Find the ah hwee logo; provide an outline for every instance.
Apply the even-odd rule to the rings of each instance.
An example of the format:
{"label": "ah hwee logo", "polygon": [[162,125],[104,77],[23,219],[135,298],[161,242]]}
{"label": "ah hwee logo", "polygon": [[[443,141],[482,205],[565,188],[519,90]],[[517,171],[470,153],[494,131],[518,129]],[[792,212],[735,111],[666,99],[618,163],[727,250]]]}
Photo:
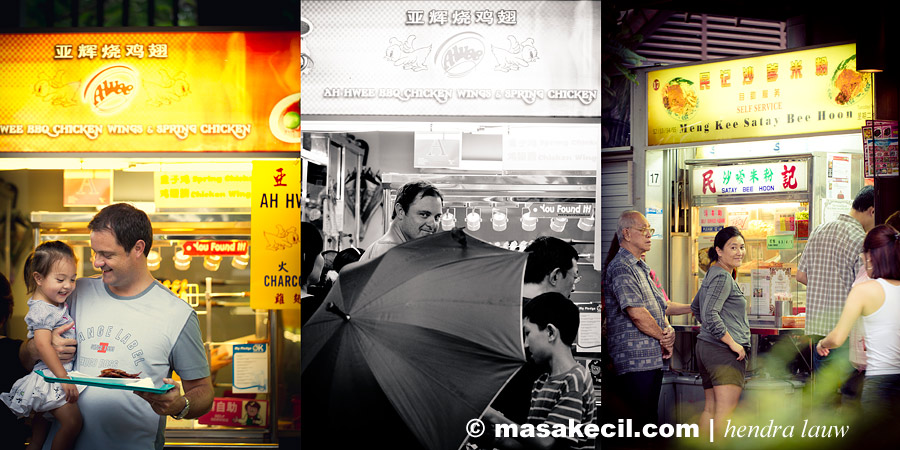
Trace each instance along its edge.
{"label": "ah hwee logo", "polygon": [[450,38],[442,44],[437,53],[434,60],[444,71],[447,76],[455,78],[463,76],[472,71],[483,59],[485,48],[483,38],[480,34],[472,32],[462,32]]}
{"label": "ah hwee logo", "polygon": [[90,76],[82,89],[82,100],[89,105],[93,111],[99,115],[113,115],[123,110],[129,105],[136,95],[139,82],[138,72],[130,66],[120,64],[116,64],[101,69]]}

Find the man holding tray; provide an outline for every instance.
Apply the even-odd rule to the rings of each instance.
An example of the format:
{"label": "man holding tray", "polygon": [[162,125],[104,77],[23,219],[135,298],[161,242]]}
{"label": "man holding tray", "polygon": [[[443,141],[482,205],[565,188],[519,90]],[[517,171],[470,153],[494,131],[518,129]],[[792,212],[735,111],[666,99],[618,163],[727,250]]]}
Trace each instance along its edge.
{"label": "man holding tray", "polygon": [[[59,338],[64,326],[53,331],[53,343],[63,361],[71,360],[77,351],[74,370],[95,377],[104,369],[117,369],[151,379],[155,388],[169,383],[176,386],[163,394],[111,389],[89,385],[78,400],[84,419],[84,426],[75,446],[76,450],[108,448],[123,449],[163,449],[167,414],[177,419],[197,418],[210,410],[213,398],[208,361],[203,347],[197,315],[192,308],[153,278],[147,265],[147,255],[152,244],[152,225],[145,213],[127,204],[120,203],[108,206],[99,212],[88,225],[94,259],[93,265],[102,271],[101,277],[80,278],[69,300],[71,314],[75,319],[78,341]],[[31,367],[39,356],[32,341],[27,346],[31,361],[22,361],[26,367]],[[184,396],[172,378],[173,368],[182,377]],[[44,448],[48,450],[57,427],[55,423]]]}

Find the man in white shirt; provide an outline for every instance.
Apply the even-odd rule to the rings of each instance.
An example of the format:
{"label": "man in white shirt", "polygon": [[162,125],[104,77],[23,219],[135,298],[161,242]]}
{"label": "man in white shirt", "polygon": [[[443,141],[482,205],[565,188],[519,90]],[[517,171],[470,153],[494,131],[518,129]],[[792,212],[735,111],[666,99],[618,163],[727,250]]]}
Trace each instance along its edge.
{"label": "man in white shirt", "polygon": [[399,191],[392,211],[392,221],[386,234],[368,247],[358,262],[369,261],[385,253],[390,249],[402,243],[433,234],[438,230],[442,209],[443,196],[436,186],[424,181],[416,181],[405,184]]}

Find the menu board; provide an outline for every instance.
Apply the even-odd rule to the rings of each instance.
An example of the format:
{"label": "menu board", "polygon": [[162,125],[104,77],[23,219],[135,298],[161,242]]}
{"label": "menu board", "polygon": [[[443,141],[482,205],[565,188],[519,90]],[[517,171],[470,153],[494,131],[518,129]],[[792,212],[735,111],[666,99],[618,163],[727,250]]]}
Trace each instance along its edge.
{"label": "menu board", "polygon": [[772,299],[771,294],[771,270],[767,269],[751,269],[751,276],[752,293],[751,298],[750,314],[759,315],[766,315],[770,314],[770,307]]}
{"label": "menu board", "polygon": [[900,132],[897,121],[889,120],[872,120],[866,122],[867,126],[872,126],[872,137],[871,144],[872,162],[874,166],[874,176],[879,177],[891,177],[900,176],[900,161],[898,161],[898,135]]}
{"label": "menu board", "polygon": [[864,162],[864,178],[873,178],[875,174],[874,145],[874,130],[872,125],[867,125],[862,127],[863,148]]}

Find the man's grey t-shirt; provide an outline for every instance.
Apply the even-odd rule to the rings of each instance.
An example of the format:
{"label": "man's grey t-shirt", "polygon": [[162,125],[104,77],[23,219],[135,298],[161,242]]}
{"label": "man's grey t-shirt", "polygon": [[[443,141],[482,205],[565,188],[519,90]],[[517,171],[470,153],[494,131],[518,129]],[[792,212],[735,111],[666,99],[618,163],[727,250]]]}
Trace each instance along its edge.
{"label": "man's grey t-shirt", "polygon": [[[155,280],[144,292],[132,297],[121,297],[112,293],[100,278],[82,278],[77,281],[75,292],[69,298],[70,311],[75,320],[78,345],[74,370],[90,375],[98,375],[104,368],[117,368],[151,378],[155,386],[162,386],[164,377],[171,377],[173,368],[184,381],[209,377],[209,367],[201,337],[198,319],[192,307]],[[83,419],[83,426],[74,450],[116,449],[121,450],[162,449],[164,444],[165,418],[153,412],[149,404],[131,391],[88,387],[80,395],[78,403]],[[59,423],[55,423],[43,449],[48,450]]]}

